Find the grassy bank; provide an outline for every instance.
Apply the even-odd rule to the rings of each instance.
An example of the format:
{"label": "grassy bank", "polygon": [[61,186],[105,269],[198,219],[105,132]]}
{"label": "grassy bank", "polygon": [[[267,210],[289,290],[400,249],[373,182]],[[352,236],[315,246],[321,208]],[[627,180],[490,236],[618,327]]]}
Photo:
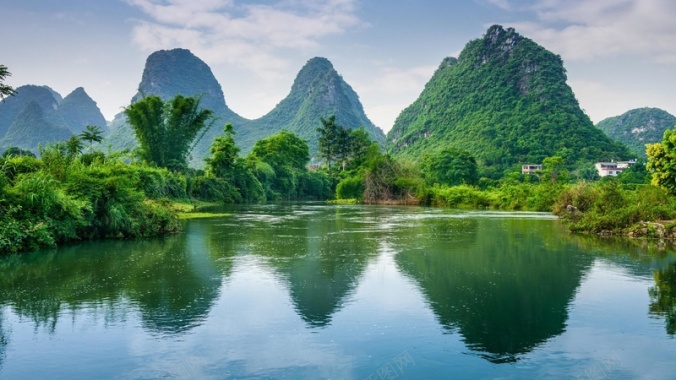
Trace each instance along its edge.
{"label": "grassy bank", "polygon": [[608,235],[624,235],[634,237],[641,237],[671,239],[676,238],[676,225],[672,220],[676,219],[676,198],[663,189],[649,185],[644,185],[633,188],[627,188],[616,182],[611,181],[592,184],[580,183],[572,186],[564,191],[554,205],[552,211],[562,219],[573,232],[578,232]]}

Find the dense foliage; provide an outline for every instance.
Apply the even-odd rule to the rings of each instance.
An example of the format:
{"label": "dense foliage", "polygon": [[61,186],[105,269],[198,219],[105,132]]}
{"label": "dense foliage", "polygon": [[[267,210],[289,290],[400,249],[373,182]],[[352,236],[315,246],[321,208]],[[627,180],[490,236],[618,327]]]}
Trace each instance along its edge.
{"label": "dense foliage", "polygon": [[153,236],[176,231],[178,226],[175,214],[159,199],[166,197],[185,197],[185,179],[164,169],[158,169],[136,164],[128,165],[113,157],[106,157],[100,152],[95,160],[89,155],[77,156],[70,151],[64,142],[41,149],[41,158],[26,156],[12,156],[0,158],[0,253],[9,253],[54,246],[71,240],[92,239],[108,237],[123,238]]}
{"label": "dense foliage", "polygon": [[649,159],[647,167],[652,173],[652,184],[664,188],[672,195],[676,195],[676,125],[674,129],[666,130],[663,135],[663,139],[661,143],[649,144],[647,147],[647,154]]}
{"label": "dense foliage", "polygon": [[476,159],[466,151],[453,148],[446,148],[434,154],[428,154],[424,155],[421,163],[421,170],[424,174],[425,179],[432,184],[436,183],[450,186],[464,184],[475,184],[478,180],[478,169]]}
{"label": "dense foliage", "polygon": [[313,199],[326,199],[331,197],[331,183],[328,176],[321,172],[309,172],[307,166],[310,161],[308,143],[289,131],[284,130],[276,134],[258,141],[247,158],[254,168],[257,177],[264,187],[267,199],[272,200]]}
{"label": "dense foliage", "polygon": [[649,108],[645,108],[633,109],[619,116],[611,117],[603,120],[597,124],[597,127],[603,131],[610,137],[619,142],[625,144],[636,157],[647,158],[646,151],[646,144],[656,143],[661,141],[665,131],[672,128],[676,123],[676,117],[663,110],[656,108]]}
{"label": "dense foliage", "polygon": [[621,233],[624,229],[631,228],[640,222],[663,220],[670,220],[676,218],[676,197],[670,195],[663,189],[649,185],[636,188],[622,186],[619,181],[602,181],[595,184],[579,183],[565,190],[553,206],[553,211],[567,222],[572,231],[598,233]]}
{"label": "dense foliage", "polygon": [[588,161],[628,158],[629,153],[625,147],[611,140],[596,128],[580,108],[571,89],[566,83],[566,77],[561,58],[510,29],[492,25],[483,38],[469,42],[457,59],[448,58],[443,61],[417,100],[400,114],[388,136],[388,149],[397,156],[419,158],[425,153],[445,147],[452,147],[465,150],[476,157],[484,176],[496,178],[522,164],[541,163],[544,158],[556,155],[564,158],[566,165],[571,166]]}
{"label": "dense foliage", "polygon": [[166,103],[159,96],[149,96],[131,105],[125,109],[125,113],[134,131],[139,142],[139,156],[148,163],[167,168],[178,170],[187,168],[187,158],[199,133],[210,126],[213,115],[211,110],[201,108],[199,98],[185,97],[178,95]]}

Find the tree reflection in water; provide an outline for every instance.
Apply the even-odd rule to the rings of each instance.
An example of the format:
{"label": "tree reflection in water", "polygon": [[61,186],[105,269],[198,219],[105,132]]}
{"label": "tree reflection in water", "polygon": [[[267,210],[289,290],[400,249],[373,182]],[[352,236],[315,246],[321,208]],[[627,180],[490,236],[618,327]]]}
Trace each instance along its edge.
{"label": "tree reflection in water", "polygon": [[565,332],[569,306],[585,272],[591,265],[594,258],[582,255],[575,247],[561,239],[554,224],[528,220],[452,219],[440,225],[436,220],[421,224],[420,230],[416,232],[425,243],[421,248],[408,242],[399,245],[396,261],[401,270],[416,281],[442,326],[448,331],[460,333],[468,347],[491,362],[512,362],[549,339]]}
{"label": "tree reflection in water", "polygon": [[676,334],[676,262],[663,269],[656,270],[653,275],[655,282],[655,286],[649,289],[650,302],[649,311],[651,314],[665,319],[666,329],[667,334],[672,336]]}

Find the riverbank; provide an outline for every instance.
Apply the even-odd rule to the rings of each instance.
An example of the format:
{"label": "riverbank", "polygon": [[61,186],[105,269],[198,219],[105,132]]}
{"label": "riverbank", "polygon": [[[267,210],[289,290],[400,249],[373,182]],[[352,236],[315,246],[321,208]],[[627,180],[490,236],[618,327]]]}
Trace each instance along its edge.
{"label": "riverbank", "polygon": [[676,240],[676,208],[676,198],[663,189],[649,185],[641,186],[634,189],[627,189],[615,182],[607,182],[594,184],[580,183],[572,186],[565,190],[553,206],[553,213],[560,217],[572,232],[593,234],[604,236],[625,236],[631,238],[671,240]]}

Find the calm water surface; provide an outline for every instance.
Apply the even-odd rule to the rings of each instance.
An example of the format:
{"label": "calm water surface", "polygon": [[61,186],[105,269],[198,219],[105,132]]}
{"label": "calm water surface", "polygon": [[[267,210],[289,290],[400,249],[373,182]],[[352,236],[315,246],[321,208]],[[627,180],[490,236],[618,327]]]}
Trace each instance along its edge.
{"label": "calm water surface", "polygon": [[230,217],[186,221],[183,233],[166,238],[141,241],[84,243],[62,249],[0,259],[0,379],[48,379],[108,378],[117,379],[197,378],[380,379],[497,378],[667,379],[676,377],[676,257],[670,252],[652,252],[626,241],[602,241],[568,235],[560,223],[547,214],[471,212],[421,208],[306,205],[253,206],[234,210]]}

